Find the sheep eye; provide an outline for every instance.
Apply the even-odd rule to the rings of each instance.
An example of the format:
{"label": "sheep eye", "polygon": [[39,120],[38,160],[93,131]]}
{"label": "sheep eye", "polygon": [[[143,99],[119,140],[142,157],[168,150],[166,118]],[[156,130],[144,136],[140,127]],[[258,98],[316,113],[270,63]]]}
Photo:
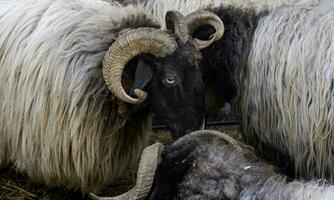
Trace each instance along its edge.
{"label": "sheep eye", "polygon": [[164,85],[167,87],[173,87],[176,83],[176,77],[166,77],[163,81]]}

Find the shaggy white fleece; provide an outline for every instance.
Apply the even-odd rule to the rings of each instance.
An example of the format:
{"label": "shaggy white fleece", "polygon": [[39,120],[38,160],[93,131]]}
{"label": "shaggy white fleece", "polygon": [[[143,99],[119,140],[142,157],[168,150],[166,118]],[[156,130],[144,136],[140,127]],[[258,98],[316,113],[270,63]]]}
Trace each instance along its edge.
{"label": "shaggy white fleece", "polygon": [[239,86],[242,90],[243,121],[246,133],[250,133],[247,137],[251,139],[255,136],[259,137],[262,141],[279,149],[283,152],[287,152],[294,162],[296,173],[301,176],[307,178],[319,177],[334,180],[333,162],[334,158],[334,83],[333,75],[334,71],[334,1],[307,1],[294,6],[282,6],[260,20],[257,28],[249,57],[248,66],[243,78],[243,85]]}
{"label": "shaggy white fleece", "polygon": [[125,8],[115,3],[111,4],[98,0],[14,0],[0,1],[0,139],[0,165],[6,165],[12,162],[19,171],[25,171],[33,180],[52,185],[63,185],[69,187],[79,187],[84,191],[97,191],[108,184],[121,175],[129,164],[137,160],[146,142],[150,120],[146,116],[139,120],[133,119],[129,121],[126,116],[122,116],[117,113],[117,101],[107,88],[103,80],[101,67],[105,52],[117,36],[118,30],[123,19],[128,15],[134,16],[143,14],[144,10],[129,6]]}
{"label": "shaggy white fleece", "polygon": [[165,25],[165,21],[164,17],[166,13],[170,10],[176,10],[180,12],[184,15],[186,15],[194,11],[201,9],[213,8],[223,6],[225,7],[230,6],[243,9],[250,9],[254,10],[258,12],[271,9],[277,7],[277,6],[293,4],[299,0],[132,0],[131,3],[135,3],[142,4],[147,11],[152,15],[155,20],[164,27]]}
{"label": "shaggy white fleece", "polygon": [[258,23],[251,46],[251,50],[246,69],[238,69],[234,80],[241,84],[237,87],[241,98],[240,104],[244,132],[249,140],[257,138],[267,144],[277,148],[288,155],[293,160],[297,175],[307,178],[318,177],[327,178],[332,181],[334,180],[333,162],[334,158],[334,75],[334,2],[329,0],[203,0],[151,0],[147,1],[139,0],[160,24],[164,24],[163,16],[170,9],[178,10],[185,14],[203,8],[209,7],[232,6],[246,10],[251,9],[257,11],[268,11],[268,15],[262,16]]}

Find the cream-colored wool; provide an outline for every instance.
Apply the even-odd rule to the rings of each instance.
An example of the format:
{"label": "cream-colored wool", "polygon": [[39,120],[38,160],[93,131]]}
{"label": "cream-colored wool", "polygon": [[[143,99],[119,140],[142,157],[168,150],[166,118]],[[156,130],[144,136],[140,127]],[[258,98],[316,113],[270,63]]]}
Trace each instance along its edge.
{"label": "cream-colored wool", "polygon": [[255,10],[258,12],[271,9],[281,5],[288,4],[292,4],[301,0],[133,0],[133,3],[138,3],[143,5],[144,7],[153,17],[160,24],[164,26],[165,25],[165,21],[164,17],[166,13],[170,10],[176,10],[180,12],[184,15],[186,15],[194,11],[201,9],[206,9],[212,7],[212,8],[216,7],[225,6],[231,6],[244,9],[250,9]]}
{"label": "cream-colored wool", "polygon": [[98,0],[5,0],[0,2],[0,165],[6,165],[12,163],[20,171],[26,172],[33,180],[52,185],[71,187],[79,187],[84,191],[91,191],[96,192],[120,176],[131,162],[137,161],[146,142],[150,126],[150,118],[144,116],[140,119],[129,119],[117,113],[117,101],[108,89],[102,75],[102,62],[106,51],[117,36],[122,19],[128,15],[134,16],[143,14],[144,10],[130,6],[124,8],[117,4],[111,4]]}
{"label": "cream-colored wool", "polygon": [[295,170],[298,175],[306,178],[321,177],[334,181],[334,171],[333,167],[334,153],[334,73],[334,2],[329,0],[211,0],[151,0],[144,3],[145,9],[149,10],[160,23],[164,24],[163,17],[165,12],[170,9],[175,9],[187,14],[200,8],[222,6],[230,6],[259,11],[271,11],[269,15],[261,17],[254,35],[254,39],[246,69],[238,69],[234,78],[241,84],[237,87],[242,100],[237,102],[237,106],[241,106],[242,123],[245,130],[243,131],[248,139],[259,138],[263,141],[289,155],[295,164]]}
{"label": "cream-colored wool", "polygon": [[263,141],[289,154],[295,165],[296,173],[302,177],[311,178],[315,177],[328,179],[334,181],[334,170],[333,166],[334,154],[334,87],[334,61],[334,1],[325,1],[318,3],[314,0],[297,6],[280,8],[260,20],[254,36],[247,69],[244,73],[243,82],[238,88],[243,89],[241,102],[242,108],[244,133],[251,133],[247,137],[251,140],[255,135]]}

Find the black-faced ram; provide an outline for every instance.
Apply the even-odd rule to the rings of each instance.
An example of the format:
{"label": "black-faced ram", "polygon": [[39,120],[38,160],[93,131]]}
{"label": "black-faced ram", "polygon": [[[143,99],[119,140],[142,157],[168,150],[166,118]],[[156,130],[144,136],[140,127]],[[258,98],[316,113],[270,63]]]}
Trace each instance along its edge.
{"label": "black-faced ram", "polygon": [[0,162],[1,166],[12,164],[20,171],[27,173],[32,180],[55,186],[78,187],[83,191],[98,191],[124,173],[129,164],[137,161],[148,138],[151,124],[150,113],[154,113],[166,123],[174,136],[198,128],[202,123],[204,99],[202,94],[204,90],[199,67],[200,58],[199,49],[194,41],[187,34],[178,13],[172,12],[166,17],[171,29],[167,31],[160,30],[158,25],[146,15],[142,8],[132,6],[124,7],[116,3],[109,3],[98,0],[44,1],[34,0],[30,1],[0,1]]}
{"label": "black-faced ram", "polygon": [[[221,105],[226,101],[234,101],[236,114],[240,117],[243,129],[243,133],[248,143],[258,147],[265,154],[274,153],[268,157],[276,160],[281,167],[286,168],[289,174],[308,178],[319,177],[334,181],[334,170],[332,162],[334,158],[334,103],[333,75],[334,67],[333,57],[334,53],[334,1],[322,0],[288,1],[286,6],[283,1],[248,1],[242,6],[240,1],[220,1],[208,0],[200,5],[213,3],[208,9],[216,13],[225,25],[225,32],[223,37],[208,48],[201,50],[203,58],[201,67],[204,81],[208,91],[212,91],[220,101]],[[158,0],[144,3],[146,7],[161,22],[161,16],[165,10],[175,9],[185,13],[198,6],[192,2],[180,0],[172,4]],[[193,31],[191,36],[204,39],[214,31],[211,26],[202,27]],[[192,13],[186,18],[190,19],[197,14]],[[196,20],[190,20],[189,24],[196,23]],[[286,165],[286,160],[291,160],[290,164]]]}

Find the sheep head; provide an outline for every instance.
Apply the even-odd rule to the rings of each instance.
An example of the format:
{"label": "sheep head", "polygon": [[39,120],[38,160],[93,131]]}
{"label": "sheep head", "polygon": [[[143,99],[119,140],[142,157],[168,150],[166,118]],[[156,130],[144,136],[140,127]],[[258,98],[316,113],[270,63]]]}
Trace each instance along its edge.
{"label": "sheep head", "polygon": [[[200,24],[189,23],[190,21],[199,19],[195,17],[187,19],[176,11],[169,11],[166,15],[167,31],[158,29],[145,27],[123,31],[115,42],[111,46],[106,54],[103,66],[103,73],[105,81],[112,93],[120,100],[130,104],[140,104],[144,103],[158,118],[164,121],[171,131],[175,139],[187,133],[200,127],[204,114],[204,85],[202,81],[199,65],[201,58],[200,49],[206,47],[223,35],[216,34],[207,41],[194,39],[190,36],[189,28],[193,29]],[[136,58],[136,67],[133,84],[129,94],[124,89],[122,85],[122,76],[124,68],[129,62],[133,62]],[[217,29],[221,30],[218,25],[221,21],[215,22]],[[209,22],[213,24],[212,16]]]}

